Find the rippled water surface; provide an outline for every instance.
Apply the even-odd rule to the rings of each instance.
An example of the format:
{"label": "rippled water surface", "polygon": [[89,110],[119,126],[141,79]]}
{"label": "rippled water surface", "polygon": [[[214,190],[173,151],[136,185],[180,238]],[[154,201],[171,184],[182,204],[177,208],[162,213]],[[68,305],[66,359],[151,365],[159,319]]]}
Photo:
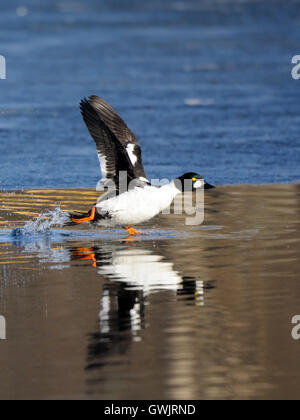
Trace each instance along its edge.
{"label": "rippled water surface", "polygon": [[64,210],[84,210],[94,202],[96,195],[91,190],[3,192],[0,196],[0,315],[5,316],[7,324],[7,341],[0,341],[0,398],[58,398],[109,399],[186,398],[190,399],[235,398],[298,398],[300,390],[299,343],[291,338],[291,320],[300,308],[299,259],[300,240],[299,231],[300,187],[295,185],[220,187],[206,197],[205,223],[200,226],[185,226],[184,216],[163,215],[140,227],[145,234],[136,239],[128,238],[123,230],[95,230],[87,227],[50,229],[43,232],[33,231],[15,238],[11,235],[12,229],[23,226],[30,219],[35,220],[42,210],[55,210],[59,205]]}
{"label": "rippled water surface", "polygon": [[[83,0],[2,0],[0,18],[0,54],[7,58],[7,80],[0,80],[0,189],[94,187],[99,179],[99,170],[95,147],[80,116],[79,105],[81,98],[95,94],[103,97],[116,108],[139,139],[142,147],[147,175],[151,178],[173,178],[191,170],[198,172],[214,184],[269,183],[293,182],[300,179],[299,96],[300,82],[292,79],[292,57],[299,54],[300,23],[300,2],[295,0]],[[23,3],[26,7],[25,14],[19,8]]]}

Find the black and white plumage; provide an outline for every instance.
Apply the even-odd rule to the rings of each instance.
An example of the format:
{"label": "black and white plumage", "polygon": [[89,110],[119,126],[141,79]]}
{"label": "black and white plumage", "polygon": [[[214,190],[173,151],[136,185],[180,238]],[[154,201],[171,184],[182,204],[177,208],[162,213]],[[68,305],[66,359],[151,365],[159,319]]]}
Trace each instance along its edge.
{"label": "black and white plumage", "polygon": [[[182,182],[186,179],[191,180],[193,190],[201,187],[212,188],[201,176],[193,172],[188,173],[159,188],[151,185],[145,173],[142,160],[142,152],[136,137],[113,108],[102,99],[96,96],[92,96],[87,99],[82,100],[80,104],[81,113],[89,131],[96,144],[99,159],[103,178],[102,185],[109,188],[108,192],[100,197],[97,203],[88,214],[71,215],[72,223],[94,222],[101,226],[111,227],[116,226],[127,226],[142,223],[152,218],[168,207],[176,196],[182,192]],[[126,172],[125,189],[120,187],[124,180],[119,176]],[[129,233],[137,233],[134,229],[130,228]]]}
{"label": "black and white plumage", "polygon": [[81,113],[89,131],[96,144],[99,159],[103,178],[101,182],[103,186],[107,185],[107,180],[112,180],[117,188],[119,185],[119,173],[126,171],[128,176],[128,182],[136,179],[146,183],[148,182],[143,165],[141,149],[135,136],[118,114],[109,104],[102,99],[96,96],[92,96],[88,99],[82,100],[80,104]]}

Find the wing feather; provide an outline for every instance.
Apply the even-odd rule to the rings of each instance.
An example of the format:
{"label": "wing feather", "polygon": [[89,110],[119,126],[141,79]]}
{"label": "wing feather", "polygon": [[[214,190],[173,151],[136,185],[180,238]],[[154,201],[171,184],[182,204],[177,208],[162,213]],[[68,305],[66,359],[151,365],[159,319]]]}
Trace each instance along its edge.
{"label": "wing feather", "polygon": [[147,179],[143,165],[141,148],[135,136],[115,110],[104,100],[96,96],[91,96],[88,100],[84,99],[81,103],[81,111],[85,122],[92,136],[96,143],[99,158],[103,177],[108,178],[116,178],[117,172],[127,170],[130,179],[137,179],[142,178]]}

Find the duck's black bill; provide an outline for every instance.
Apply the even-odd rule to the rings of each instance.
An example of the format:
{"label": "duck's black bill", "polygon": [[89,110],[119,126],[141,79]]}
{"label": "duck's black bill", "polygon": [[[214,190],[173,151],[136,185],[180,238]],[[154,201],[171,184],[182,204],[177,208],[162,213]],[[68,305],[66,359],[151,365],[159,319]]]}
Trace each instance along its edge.
{"label": "duck's black bill", "polygon": [[204,187],[204,189],[211,189],[216,188],[216,187],[212,185],[205,182]]}

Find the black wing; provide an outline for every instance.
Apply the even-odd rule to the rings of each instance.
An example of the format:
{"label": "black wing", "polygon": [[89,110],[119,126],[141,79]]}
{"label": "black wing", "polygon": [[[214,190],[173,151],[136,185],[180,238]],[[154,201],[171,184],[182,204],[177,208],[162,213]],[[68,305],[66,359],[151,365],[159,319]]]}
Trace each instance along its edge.
{"label": "black wing", "polygon": [[82,115],[90,133],[96,143],[102,174],[105,179],[111,179],[118,185],[120,171],[127,171],[129,181],[135,179],[147,180],[142,161],[141,149],[135,136],[116,112],[113,108],[102,99],[92,95],[88,100],[86,99],[82,100],[80,106]]}

